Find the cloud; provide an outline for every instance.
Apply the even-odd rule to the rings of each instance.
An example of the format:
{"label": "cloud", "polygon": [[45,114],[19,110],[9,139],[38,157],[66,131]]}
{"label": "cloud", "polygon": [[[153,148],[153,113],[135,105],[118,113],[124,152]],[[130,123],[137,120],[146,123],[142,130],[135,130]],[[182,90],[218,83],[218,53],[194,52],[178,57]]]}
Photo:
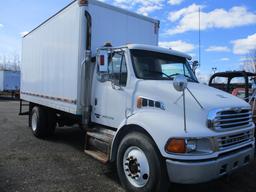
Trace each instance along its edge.
{"label": "cloud", "polygon": [[178,41],[169,41],[159,42],[159,46],[161,47],[168,48],[168,49],[171,48],[171,49],[183,52],[190,52],[194,50],[195,49],[195,45],[185,42],[181,40],[176,40]]}
{"label": "cloud", "polygon": [[118,6],[125,9],[136,10],[137,13],[142,14],[147,16],[149,14],[155,11],[160,10],[163,8],[163,4],[165,0],[130,0],[114,0],[114,5]]}
{"label": "cloud", "polygon": [[4,25],[0,23],[0,28],[3,28],[4,26]]}
{"label": "cloud", "polygon": [[148,14],[157,10],[161,10],[162,8],[162,6],[154,5],[150,6],[148,6],[139,8],[137,11],[137,12],[146,16],[148,16]]}
{"label": "cloud", "polygon": [[199,8],[203,8],[203,6],[195,4],[194,4],[190,5],[191,6],[178,10],[180,11],[170,12],[168,18],[168,19],[173,22],[177,21],[178,20],[187,15],[197,12],[197,16],[198,14]]}
{"label": "cloud", "polygon": [[170,0],[167,2],[171,5],[177,5],[181,4],[184,0]]}
{"label": "cloud", "polygon": [[208,52],[229,52],[230,50],[228,47],[224,46],[211,46],[205,50]]}
{"label": "cloud", "polygon": [[256,51],[256,33],[255,33],[251,35],[250,35],[243,39],[238,39],[231,42],[233,45],[233,53],[239,55],[247,54],[251,51],[255,49]]}
{"label": "cloud", "polygon": [[[222,9],[215,9],[209,12],[201,11],[201,30],[205,30],[211,28],[230,28],[248,25],[252,24],[256,24],[256,13],[249,12],[246,7],[240,6],[235,6],[228,10]],[[204,6],[195,4],[192,5],[174,12],[169,13],[168,19],[173,22],[177,22],[177,26],[166,31],[167,34],[172,35],[182,33],[189,31],[195,31],[199,29],[199,8],[204,9]]]}
{"label": "cloud", "polygon": [[21,32],[20,35],[22,37],[23,37],[29,33],[28,31],[23,31],[25,32]]}
{"label": "cloud", "polygon": [[221,58],[220,61],[229,61],[231,59],[227,58]]}

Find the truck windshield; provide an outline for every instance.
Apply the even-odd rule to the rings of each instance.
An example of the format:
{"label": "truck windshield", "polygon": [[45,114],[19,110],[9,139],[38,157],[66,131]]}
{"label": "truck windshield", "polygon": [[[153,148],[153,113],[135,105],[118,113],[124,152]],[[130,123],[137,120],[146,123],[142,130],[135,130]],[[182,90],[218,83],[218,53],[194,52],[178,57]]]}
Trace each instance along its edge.
{"label": "truck windshield", "polygon": [[188,81],[194,82],[198,82],[190,67],[186,58],[171,55],[162,53],[142,50],[138,50],[135,49],[131,50],[131,55],[134,68],[136,76],[140,79],[161,80],[172,80],[178,75],[183,75],[187,77]]}

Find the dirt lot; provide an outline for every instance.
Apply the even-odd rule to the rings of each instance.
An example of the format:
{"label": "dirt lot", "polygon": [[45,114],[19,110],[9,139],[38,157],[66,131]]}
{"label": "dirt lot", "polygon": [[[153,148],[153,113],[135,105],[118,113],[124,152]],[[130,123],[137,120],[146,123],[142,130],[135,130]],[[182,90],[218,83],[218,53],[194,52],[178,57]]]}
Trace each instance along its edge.
{"label": "dirt lot", "polygon": [[[17,115],[19,104],[17,101],[13,101],[0,97],[0,192],[80,192],[84,191],[106,192],[123,191],[118,182],[114,169],[103,165],[83,153],[83,144],[84,140],[82,132],[79,128],[58,128],[55,135],[47,140],[40,140],[34,137],[27,125],[27,117],[21,117]],[[256,162],[235,173],[228,178],[223,178],[213,182],[197,185],[172,185],[170,191],[175,192],[189,191],[206,192],[229,192],[256,191]]]}

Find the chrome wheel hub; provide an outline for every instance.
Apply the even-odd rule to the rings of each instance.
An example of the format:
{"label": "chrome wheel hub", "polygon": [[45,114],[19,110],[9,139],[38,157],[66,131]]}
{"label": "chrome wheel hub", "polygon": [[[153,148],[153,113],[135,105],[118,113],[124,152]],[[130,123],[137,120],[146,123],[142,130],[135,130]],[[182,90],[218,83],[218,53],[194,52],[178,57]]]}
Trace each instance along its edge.
{"label": "chrome wheel hub", "polygon": [[134,146],[127,149],[124,155],[123,162],[123,166],[124,172],[128,180],[133,186],[138,187],[144,187],[147,183],[149,179],[150,174],[149,169],[149,165],[148,160],[145,154],[140,148]]}
{"label": "chrome wheel hub", "polygon": [[33,113],[32,116],[32,123],[31,121],[32,130],[35,132],[37,128],[37,117],[36,113]]}

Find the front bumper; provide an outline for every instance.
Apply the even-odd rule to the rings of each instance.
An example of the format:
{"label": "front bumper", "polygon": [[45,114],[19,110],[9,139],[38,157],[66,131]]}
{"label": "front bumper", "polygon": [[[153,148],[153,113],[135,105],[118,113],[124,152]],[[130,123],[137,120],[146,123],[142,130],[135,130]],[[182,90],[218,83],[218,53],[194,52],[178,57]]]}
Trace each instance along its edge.
{"label": "front bumper", "polygon": [[230,173],[231,172],[250,163],[254,158],[254,149],[252,146],[251,148],[241,151],[221,156],[217,159],[213,160],[196,161],[176,161],[167,159],[166,161],[169,178],[171,182],[185,184],[190,184],[201,183],[209,181]]}

